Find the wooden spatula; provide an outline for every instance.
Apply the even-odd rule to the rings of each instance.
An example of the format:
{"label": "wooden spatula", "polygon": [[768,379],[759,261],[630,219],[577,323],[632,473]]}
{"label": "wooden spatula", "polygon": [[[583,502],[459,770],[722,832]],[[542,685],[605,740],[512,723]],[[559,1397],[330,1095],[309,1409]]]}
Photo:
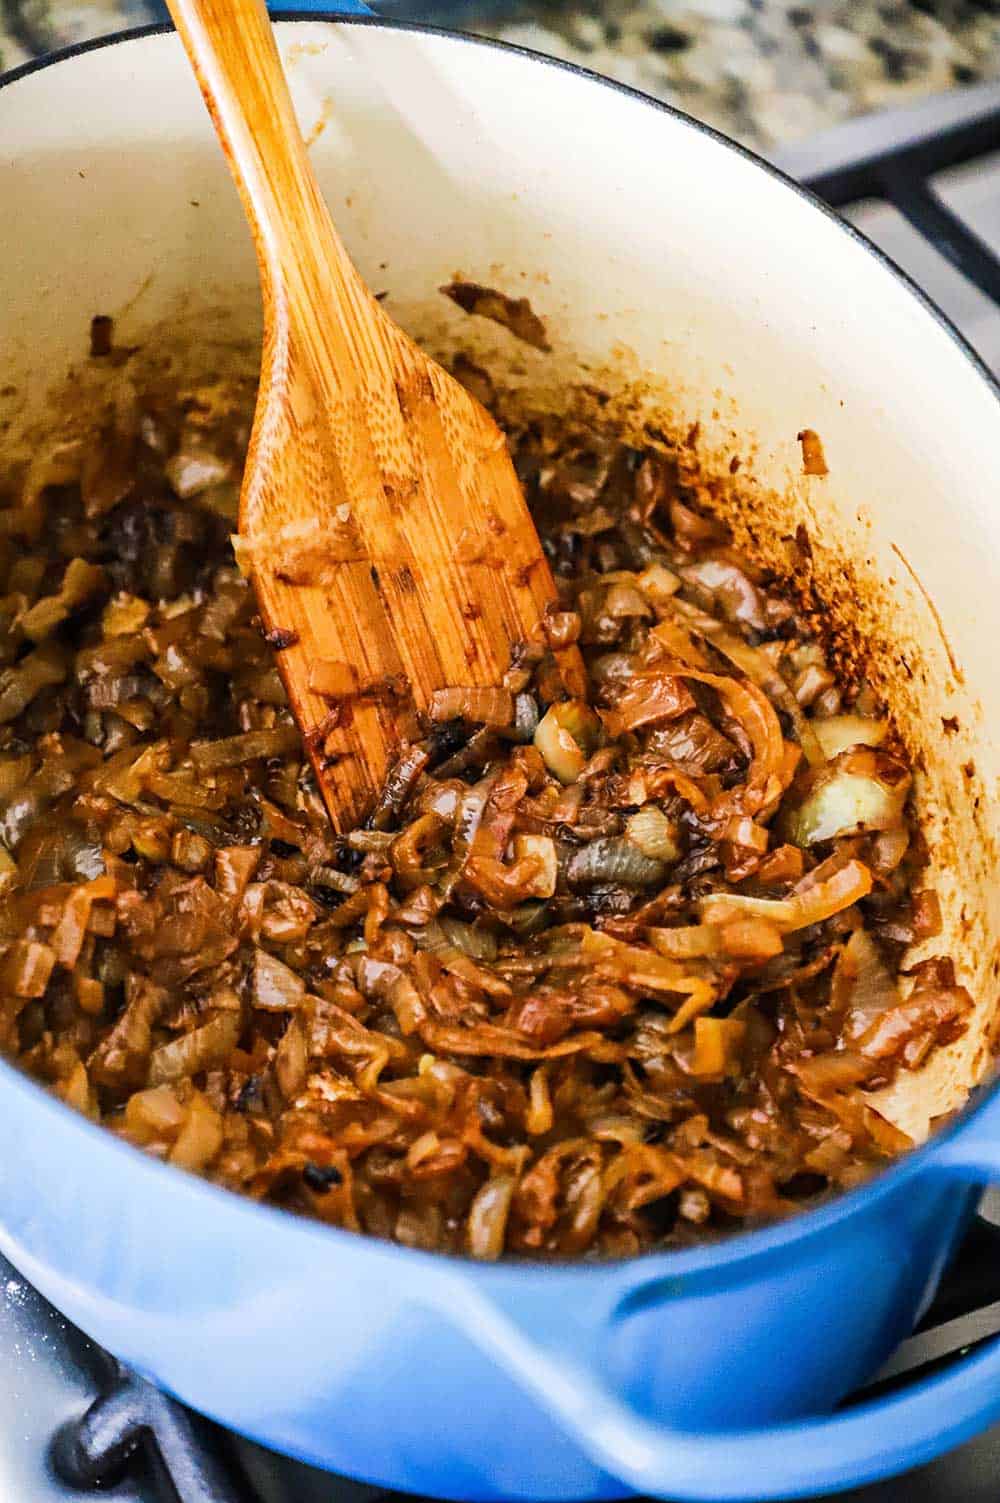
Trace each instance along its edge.
{"label": "wooden spatula", "polygon": [[[349,829],[367,814],[403,739],[417,734],[417,717],[440,687],[499,685],[514,643],[537,636],[543,613],[556,591],[500,431],[475,400],[392,323],[350,262],[320,193],[298,125],[263,0],[168,0],[242,198],[257,248],[264,306],[264,345],[260,388],[240,507],[241,564],[252,576],[264,622],[334,826]],[[570,693],[582,692],[580,657],[573,648],[559,655]]]}

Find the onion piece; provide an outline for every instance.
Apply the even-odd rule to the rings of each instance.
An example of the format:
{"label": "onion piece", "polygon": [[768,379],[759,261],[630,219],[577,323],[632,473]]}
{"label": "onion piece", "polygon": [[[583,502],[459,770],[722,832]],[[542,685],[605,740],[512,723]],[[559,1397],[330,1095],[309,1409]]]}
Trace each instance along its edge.
{"label": "onion piece", "polygon": [[765,918],[752,916],[744,918],[731,918],[724,924],[710,923],[672,928],[651,928],[646,931],[649,939],[659,953],[673,959],[728,957],[765,960],[781,953],[783,949],[780,930]]}
{"label": "onion piece", "polygon": [[305,983],[301,977],[281,960],[260,947],[256,946],[249,976],[250,998],[252,1006],[267,1011],[293,1011],[301,1005],[306,991]]}
{"label": "onion piece", "polygon": [[80,558],[74,558],[67,564],[58,594],[41,598],[16,621],[25,637],[35,641],[44,640],[81,605],[105,586],[107,577],[103,569]]}
{"label": "onion piece", "polygon": [[23,756],[7,756],[0,758],[0,800],[5,801],[14,796],[23,786],[32,772],[34,757],[29,753]]}
{"label": "onion piece", "polygon": [[446,916],[441,916],[437,921],[444,943],[458,949],[462,954],[475,961],[496,959],[498,948],[496,936],[486,929],[474,924],[467,924]]}
{"label": "onion piece", "polygon": [[807,718],[788,684],[763,650],[751,646],[734,633],[705,621],[704,632],[714,647],[733,663],[755,684],[764,691],[775,706],[789,716],[794,727],[796,737],[807,762],[812,766],[821,766],[827,757],[816,733],[816,722]]}
{"label": "onion piece", "polygon": [[173,1088],[165,1084],[132,1093],[125,1105],[124,1116],[125,1127],[129,1138],[140,1145],[149,1144],[165,1138],[172,1138],[180,1129],[186,1117],[186,1109]]}
{"label": "onion piece", "polygon": [[225,1065],[238,1039],[241,1025],[238,1012],[221,1012],[203,1025],[154,1050],[150,1058],[149,1083],[154,1086],[186,1078],[210,1069],[219,1068]]}
{"label": "onion piece", "polygon": [[701,900],[700,913],[705,922],[722,924],[747,915],[768,920],[782,934],[792,932],[823,920],[851,906],[869,893],[872,887],[872,875],[868,867],[856,859],[851,859],[831,876],[781,900],[760,899],[737,894],[711,895]]}
{"label": "onion piece", "polygon": [[634,675],[616,699],[612,710],[607,717],[608,729],[615,735],[668,719],[673,719],[695,708],[694,700],[678,675],[665,672]]}
{"label": "onion piece", "polygon": [[[431,882],[435,874],[434,868],[425,864],[429,856],[439,844],[447,823],[436,814],[426,813],[418,816],[394,839],[390,849],[390,859],[398,880],[407,892],[419,886]],[[438,858],[437,867],[442,866],[445,858],[443,854]]]}
{"label": "onion piece", "polygon": [[56,954],[50,946],[35,940],[22,939],[15,942],[0,961],[0,989],[18,998],[29,999],[39,998],[44,995],[56,961]]}
{"label": "onion piece", "polygon": [[842,752],[854,746],[880,747],[885,741],[888,731],[888,725],[886,721],[855,714],[844,714],[823,718],[814,718],[810,724],[827,760],[833,760]]}
{"label": "onion piece", "polygon": [[525,1119],[525,1128],[530,1136],[542,1136],[551,1131],[554,1119],[554,1114],[548,1079],[550,1065],[543,1063],[532,1072],[529,1090],[529,1104]]}
{"label": "onion piece", "polygon": [[301,750],[301,738],[295,725],[280,725],[268,730],[253,731],[220,740],[193,742],[190,755],[201,773],[237,766],[262,758],[284,757]]}
{"label": "onion piece", "polygon": [[523,692],[516,695],[514,701],[514,721],[511,731],[512,738],[520,742],[527,743],[532,742],[540,720],[539,708],[534,694]]}
{"label": "onion piece", "polygon": [[0,724],[7,723],[20,715],[43,689],[63,682],[69,673],[66,655],[57,645],[46,643],[31,653],[15,666],[0,671]]}
{"label": "onion piece", "polygon": [[192,1171],[202,1170],[215,1156],[223,1145],[223,1127],[222,1118],[202,1093],[196,1091],[193,1095],[185,1122],[168,1156],[171,1164]]}
{"label": "onion piece", "polygon": [[705,684],[715,689],[731,714],[742,726],[753,748],[753,757],[745,785],[721,797],[726,806],[735,805],[742,813],[755,814],[774,806],[791,779],[794,769],[786,759],[785,744],[776,712],[764,692],[753,683],[742,683],[732,678],[685,667],[678,669],[682,676]]}
{"label": "onion piece", "polygon": [[549,899],[553,896],[556,889],[558,866],[555,844],[551,837],[531,834],[522,834],[515,837],[514,846],[515,860],[519,863],[526,858],[535,861],[538,867],[538,874],[523,891],[523,898]]}
{"label": "onion piece", "polygon": [[621,1047],[611,1043],[596,1031],[582,1031],[545,1048],[536,1048],[527,1044],[512,1031],[492,1024],[480,1023],[468,1027],[448,1025],[427,1021],[420,1026],[421,1037],[435,1053],[518,1059],[524,1061],[539,1061],[559,1058],[585,1052],[596,1058],[619,1059],[624,1055]]}
{"label": "onion piece", "polygon": [[429,713],[432,720],[438,722],[461,719],[500,728],[510,727],[514,721],[514,698],[507,689],[495,687],[452,687],[435,691],[431,698]]}
{"label": "onion piece", "polygon": [[568,863],[566,873],[570,886],[578,888],[599,884],[609,884],[640,888],[656,885],[663,881],[667,872],[666,863],[646,855],[630,838],[601,837],[590,842],[575,852]]}
{"label": "onion piece", "polygon": [[622,619],[649,618],[654,614],[643,593],[632,585],[625,583],[615,583],[608,589],[601,612],[616,620]]}
{"label": "onion piece", "polygon": [[492,907],[503,912],[520,904],[529,898],[539,896],[538,887],[547,885],[547,861],[533,855],[523,855],[507,866],[497,858],[472,856],[467,862],[463,878],[481,894]]}
{"label": "onion piece", "polygon": [[891,830],[902,823],[904,806],[912,779],[904,765],[883,753],[863,747],[843,752],[817,780],[800,805],[789,813],[786,820],[788,837],[797,845],[806,846],[852,834]]}
{"label": "onion piece", "polygon": [[540,722],[534,734],[534,745],[541,754],[549,770],[564,784],[571,784],[579,776],[597,744],[601,724],[592,710],[582,700],[569,700],[552,705]]}
{"label": "onion piece", "polygon": [[294,1013],[275,1051],[274,1064],[275,1077],[278,1087],[286,1101],[292,1100],[304,1086],[308,1069],[308,1047],[305,1026],[301,1014]]}
{"label": "onion piece", "polygon": [[503,1252],[508,1218],[516,1183],[514,1176],[508,1173],[494,1173],[477,1192],[468,1211],[468,1249],[471,1256],[483,1260],[496,1260]]}
{"label": "onion piece", "polygon": [[717,999],[718,986],[710,975],[694,972],[681,964],[651,951],[629,945],[606,934],[585,928],[581,948],[584,959],[592,963],[597,978],[615,981],[637,990],[658,993],[676,993],[686,998],[668,1025],[667,1032],[680,1031],[695,1016],[710,1009]]}
{"label": "onion piece", "polygon": [[701,1077],[722,1078],[739,1064],[739,1050],[746,1033],[746,1024],[734,1018],[703,1017],[696,1018],[694,1025],[695,1043],[689,1066],[692,1074]]}
{"label": "onion piece", "polygon": [[654,605],[663,604],[676,594],[681,585],[681,581],[678,575],[662,564],[655,563],[648,566],[637,578],[637,586]]}
{"label": "onion piece", "polygon": [[58,963],[70,970],[76,965],[87,934],[92,906],[95,901],[114,898],[116,894],[116,883],[110,875],[102,875],[90,882],[74,889],[67,897],[61,917],[51,936],[51,945]]}
{"label": "onion piece", "polygon": [[152,608],[148,601],[125,592],[119,592],[105,605],[101,620],[102,630],[105,637],[115,637],[130,636],[141,630],[148,618]]}
{"label": "onion piece", "polygon": [[656,950],[665,957],[676,960],[710,958],[722,955],[724,951],[722,937],[724,928],[717,924],[702,923],[697,925],[647,929],[646,934]]}
{"label": "onion piece", "polygon": [[837,961],[831,984],[831,1001],[845,1014],[842,1036],[849,1043],[855,1043],[881,1014],[898,1005],[900,1001],[898,988],[869,934],[862,928],[853,932]]}
{"label": "onion piece", "polygon": [[759,590],[743,570],[729,560],[709,557],[684,567],[681,572],[683,579],[700,586],[728,619],[745,623],[758,631],[764,631],[768,624]]}
{"label": "onion piece", "polygon": [[656,804],[646,803],[626,821],[627,838],[646,856],[668,864],[676,862],[680,856],[680,848],[677,841],[677,828]]}

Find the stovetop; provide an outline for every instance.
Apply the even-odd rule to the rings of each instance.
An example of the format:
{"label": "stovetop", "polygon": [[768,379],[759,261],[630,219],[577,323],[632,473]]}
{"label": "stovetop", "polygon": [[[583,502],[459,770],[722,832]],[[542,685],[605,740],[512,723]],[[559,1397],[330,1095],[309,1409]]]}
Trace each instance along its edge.
{"label": "stovetop", "polygon": [[[389,1503],[390,1494],[289,1461],[197,1417],[126,1372],[57,1313],[0,1257],[0,1500],[4,1503],[80,1503],[89,1491],[112,1503]],[[849,124],[775,155],[776,164],[811,186],[890,254],[958,325],[988,366],[1000,373],[1000,86],[984,86]],[[922,1328],[901,1347],[866,1391],[883,1390],[940,1366],[1000,1331],[1000,1191],[989,1192]],[[999,1425],[953,1453],[903,1477],[842,1496],[853,1503],[999,1503],[1000,1433]]]}

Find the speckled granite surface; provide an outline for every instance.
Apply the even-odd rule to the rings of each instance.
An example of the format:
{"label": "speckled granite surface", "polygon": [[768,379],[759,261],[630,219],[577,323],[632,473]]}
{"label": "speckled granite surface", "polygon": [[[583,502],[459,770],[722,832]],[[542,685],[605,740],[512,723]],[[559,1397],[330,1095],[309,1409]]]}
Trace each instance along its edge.
{"label": "speckled granite surface", "polygon": [[[374,0],[384,14],[404,14],[498,36],[581,63],[661,97],[763,151],[806,136],[857,115],[972,82],[1000,78],[1000,0],[762,0],[509,0],[456,0],[406,4],[404,0]],[[0,68],[9,68],[44,49],[163,16],[156,0],[0,0]]]}

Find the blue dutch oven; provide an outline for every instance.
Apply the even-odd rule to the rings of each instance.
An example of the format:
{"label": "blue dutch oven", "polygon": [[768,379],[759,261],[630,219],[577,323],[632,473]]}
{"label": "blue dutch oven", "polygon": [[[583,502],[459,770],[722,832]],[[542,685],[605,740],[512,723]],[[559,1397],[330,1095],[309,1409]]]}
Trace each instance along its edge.
{"label": "blue dutch oven", "polygon": [[[638,1493],[710,1502],[788,1498],[861,1484],[925,1461],[1000,1417],[1000,1341],[907,1390],[839,1412],[836,1405],[873,1373],[922,1315],[986,1181],[1000,1178],[1000,1097],[990,1089],[923,1147],[854,1192],[784,1223],[695,1249],[593,1265],[477,1264],[357,1237],[245,1201],[153,1161],[67,1109],[9,1066],[0,1064],[0,1249],[59,1309],[130,1366],[208,1416],[300,1459],[392,1489],[469,1500],[592,1500]],[[0,192],[9,206],[0,236],[38,315],[33,349],[56,350],[94,242],[113,235],[94,275],[106,301],[135,251],[125,227],[145,179],[137,166],[125,186],[112,181],[136,134],[184,141],[162,157],[163,222],[152,194],[144,202],[145,244],[177,236],[157,275],[199,277],[202,256],[252,275],[234,200],[189,191],[187,174],[223,172],[174,36],[155,28],[12,74],[0,89]],[[584,191],[610,131],[638,144],[620,156],[621,209],[642,201],[674,139],[684,139],[695,186],[732,170],[725,212],[760,198],[775,233],[760,251],[750,217],[740,217],[743,258],[775,257],[781,308],[797,298],[796,262],[826,258],[866,302],[844,351],[860,350],[857,379],[878,359],[894,361],[890,390],[907,402],[906,371],[921,364],[941,381],[936,401],[962,403],[941,417],[955,436],[951,473],[964,496],[996,451],[996,391],[957,339],[875,254],[792,185],[703,129],[635,95],[509,48],[364,19],[326,31],[347,41],[341,80],[361,88],[354,44],[386,45],[399,71],[412,49],[443,89],[477,75],[465,136],[446,136],[461,151],[509,98],[513,133],[550,101],[553,137],[573,105]],[[528,200],[504,189],[510,231],[547,212],[566,245],[561,177]],[[987,483],[962,512],[961,546],[987,560],[992,491]],[[669,258],[630,235],[621,285],[651,277]],[[899,454],[884,445],[884,463],[933,468],[914,420]],[[479,217],[477,189],[448,178],[444,205],[469,197],[469,258]],[[833,401],[821,424],[829,453],[851,464]],[[687,221],[686,240],[717,210],[708,190]],[[589,268],[614,265],[615,202],[598,258]],[[966,579],[964,591],[984,613],[999,592]],[[281,37],[307,36],[306,61],[326,45],[289,18]],[[735,315],[728,331],[736,376],[746,363]],[[757,321],[760,359],[777,320],[778,311]],[[401,167],[391,188],[397,218],[408,187]],[[356,102],[347,141],[361,139],[365,112]],[[512,137],[510,172],[534,154]],[[180,200],[201,202],[206,219],[184,220]],[[741,258],[730,257],[729,293],[737,300]],[[642,158],[649,131],[664,132],[656,157]],[[957,621],[959,651],[973,651],[976,636]],[[862,441],[867,419],[858,409],[844,417]],[[68,291],[43,263],[65,264]],[[866,347],[870,324],[881,322],[882,343]],[[707,248],[694,269],[714,279]],[[413,214],[407,231],[416,245],[424,226]],[[790,369],[785,397],[807,381]],[[117,109],[131,112],[116,146]],[[76,137],[86,138],[85,159],[71,159]],[[575,257],[563,254],[563,275],[572,281]],[[817,385],[806,420],[824,402]],[[547,132],[531,127],[541,157]],[[15,328],[4,348],[19,359]]]}

